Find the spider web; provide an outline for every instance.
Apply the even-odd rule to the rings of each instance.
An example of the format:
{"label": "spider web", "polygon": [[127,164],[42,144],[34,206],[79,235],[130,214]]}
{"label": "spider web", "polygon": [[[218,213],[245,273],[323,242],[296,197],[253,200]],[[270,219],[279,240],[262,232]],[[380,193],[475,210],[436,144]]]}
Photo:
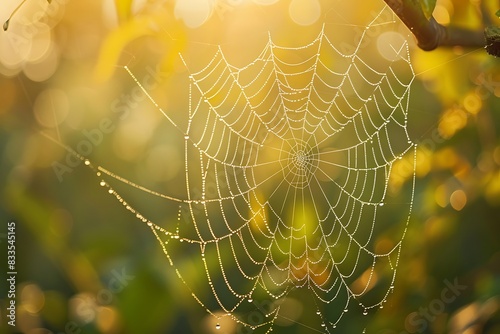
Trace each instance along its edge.
{"label": "spider web", "polygon": [[[184,122],[179,122],[161,108],[126,66],[127,71],[173,128],[184,145],[184,196],[175,196],[154,191],[138,185],[86,160],[85,164],[96,171],[104,187],[151,229],[161,245],[169,263],[200,305],[217,318],[216,330],[228,319],[250,331],[267,332],[280,320],[292,292],[304,290],[315,302],[316,331],[331,332],[349,310],[355,309],[364,314],[383,306],[393,289],[401,248],[413,203],[414,189],[414,173],[409,191],[394,194],[390,190],[391,179],[398,177],[392,165],[404,158],[414,172],[416,146],[411,140],[407,130],[408,104],[411,84],[414,78],[406,41],[391,46],[391,56],[385,58],[359,55],[375,46],[379,27],[392,23],[383,20],[384,8],[367,26],[350,52],[340,50],[330,38],[336,32],[325,25],[314,40],[302,47],[288,47],[275,44],[271,36],[259,56],[242,68],[230,64],[221,47],[216,47],[209,61],[201,69],[193,70],[187,60],[182,59],[189,72],[189,99]],[[178,224],[155,224],[131,206],[110,184],[112,178],[178,206]],[[193,268],[197,268],[197,275],[177,263],[179,257],[190,254]]]}

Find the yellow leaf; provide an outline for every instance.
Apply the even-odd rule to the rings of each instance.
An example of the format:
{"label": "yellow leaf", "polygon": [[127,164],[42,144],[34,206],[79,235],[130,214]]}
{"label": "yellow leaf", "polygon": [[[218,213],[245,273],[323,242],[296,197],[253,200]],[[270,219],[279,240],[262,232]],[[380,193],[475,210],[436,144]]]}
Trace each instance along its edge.
{"label": "yellow leaf", "polygon": [[117,15],[120,22],[124,22],[130,18],[131,12],[132,0],[114,0],[117,12]]}
{"label": "yellow leaf", "polygon": [[[131,42],[143,36],[157,36],[159,42],[167,41],[170,45],[170,51],[165,57],[162,64],[162,68],[167,68],[166,63],[171,63],[183,46],[185,41],[184,35],[184,31],[180,29],[178,21],[174,19],[173,14],[165,10],[160,10],[150,15],[144,15],[135,17],[125,22],[107,36],[102,45],[98,61],[94,71],[94,77],[99,82],[105,81],[113,74],[123,49]],[[169,33],[176,36],[175,40],[170,37]]]}

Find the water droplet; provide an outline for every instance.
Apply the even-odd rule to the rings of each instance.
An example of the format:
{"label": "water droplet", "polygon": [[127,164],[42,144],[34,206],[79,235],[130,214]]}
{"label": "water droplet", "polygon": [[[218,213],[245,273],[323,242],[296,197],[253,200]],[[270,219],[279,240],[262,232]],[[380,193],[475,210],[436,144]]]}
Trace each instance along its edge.
{"label": "water droplet", "polygon": [[90,161],[89,160],[85,160],[84,164],[88,166],[90,165]]}
{"label": "water droplet", "polygon": [[344,312],[348,312],[348,311],[347,307],[345,310],[344,308]]}
{"label": "water droplet", "polygon": [[363,312],[363,316],[364,314],[366,316],[368,313],[369,312],[365,309]]}
{"label": "water droplet", "polygon": [[381,303],[380,308],[381,309],[385,308],[384,307]]}
{"label": "water droplet", "polygon": [[384,203],[379,203],[379,206],[384,206]]}
{"label": "water droplet", "polygon": [[221,327],[219,323],[217,323],[215,327],[218,331]]}
{"label": "water droplet", "polygon": [[100,186],[105,186],[106,185],[105,181],[101,181],[100,184]]}
{"label": "water droplet", "polygon": [[114,190],[110,189],[109,188],[108,193],[112,194],[114,192],[112,191]]}
{"label": "water droplet", "polygon": [[185,135],[184,138],[186,140],[190,139],[189,138],[189,135]]}
{"label": "water droplet", "polygon": [[248,298],[248,302],[251,303],[253,302],[253,300],[250,296],[250,298]]}
{"label": "water droplet", "polygon": [[147,224],[148,226],[152,226],[153,225],[152,222],[148,222]]}
{"label": "water droplet", "polygon": [[317,315],[321,315],[321,313],[319,310],[317,311],[316,312]]}

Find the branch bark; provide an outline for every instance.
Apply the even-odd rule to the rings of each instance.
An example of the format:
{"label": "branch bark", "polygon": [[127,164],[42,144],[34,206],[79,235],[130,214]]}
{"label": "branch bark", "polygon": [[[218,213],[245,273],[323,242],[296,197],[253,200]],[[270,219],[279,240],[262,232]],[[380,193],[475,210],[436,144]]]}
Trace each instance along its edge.
{"label": "branch bark", "polygon": [[432,17],[428,20],[425,16],[418,0],[384,0],[387,4],[402,21],[412,32],[416,38],[418,46],[425,51],[430,51],[435,49],[440,46],[485,47],[485,42],[484,31],[475,31],[452,26],[446,27],[440,24]]}

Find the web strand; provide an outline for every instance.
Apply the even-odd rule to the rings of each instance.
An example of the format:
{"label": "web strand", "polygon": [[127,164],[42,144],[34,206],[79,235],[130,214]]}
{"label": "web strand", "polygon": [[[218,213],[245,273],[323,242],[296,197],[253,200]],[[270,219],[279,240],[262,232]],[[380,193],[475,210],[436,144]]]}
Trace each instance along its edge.
{"label": "web strand", "polygon": [[[407,43],[392,46],[393,57],[377,63],[361,55],[374,43],[370,30],[389,24],[381,21],[381,11],[366,28],[352,53],[342,52],[329,38],[325,25],[314,40],[300,47],[279,46],[270,37],[257,58],[243,67],[232,66],[221,47],[216,48],[211,58],[202,69],[191,70],[187,61],[180,55],[189,73],[189,93],[185,126],[179,125],[153,98],[127,66],[123,68],[183,141],[184,159],[183,173],[186,196],[181,198],[151,190],[86,161],[101,180],[101,185],[151,229],[180,280],[186,285],[196,301],[216,318],[226,317],[253,330],[269,331],[280,316],[281,305],[293,291],[304,289],[311,291],[318,309],[317,316],[321,324],[315,331],[332,332],[351,308],[359,306],[364,314],[383,306],[393,288],[402,245],[414,200],[416,148],[407,130],[410,90],[415,75],[410,62]],[[114,180],[179,206],[178,221],[176,226],[161,226],[152,222],[123,199],[110,185]],[[412,178],[406,196],[394,195],[390,187],[402,163],[409,164]],[[182,272],[178,264],[183,254],[193,254],[193,261],[202,272],[203,283]],[[267,301],[262,323],[254,324],[237,315],[254,310],[257,301]],[[390,206],[404,208],[405,216],[391,219]],[[328,317],[321,311],[326,305],[336,305],[339,312],[328,312]],[[211,299],[196,289],[201,284],[210,291]],[[392,241],[385,241],[391,233]]]}

